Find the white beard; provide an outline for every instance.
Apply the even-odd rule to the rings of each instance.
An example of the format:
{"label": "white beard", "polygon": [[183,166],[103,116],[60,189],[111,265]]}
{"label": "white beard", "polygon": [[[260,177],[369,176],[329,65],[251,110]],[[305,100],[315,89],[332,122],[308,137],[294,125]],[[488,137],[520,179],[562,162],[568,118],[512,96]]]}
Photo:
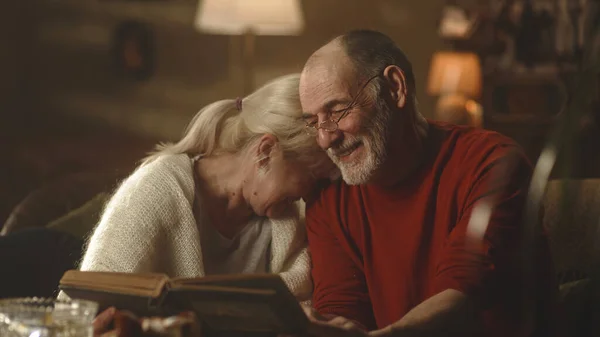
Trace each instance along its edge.
{"label": "white beard", "polygon": [[[391,111],[384,102],[378,102],[376,110],[372,119],[366,125],[358,136],[347,136],[341,144],[335,148],[328,149],[327,153],[333,162],[337,165],[341,172],[343,180],[349,185],[358,185],[368,183],[371,179],[376,171],[385,161],[387,157],[387,151],[386,147],[389,134],[389,127],[391,116]],[[341,161],[338,155],[356,144],[362,141],[363,151],[363,155],[354,159],[353,162]]]}

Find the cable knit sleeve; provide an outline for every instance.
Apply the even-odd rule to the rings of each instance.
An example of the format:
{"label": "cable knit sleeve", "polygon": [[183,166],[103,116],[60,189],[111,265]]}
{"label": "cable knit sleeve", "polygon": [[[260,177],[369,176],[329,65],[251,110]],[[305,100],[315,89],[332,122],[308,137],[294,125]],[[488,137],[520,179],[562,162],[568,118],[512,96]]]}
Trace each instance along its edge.
{"label": "cable knit sleeve", "polygon": [[312,292],[312,284],[310,272],[311,266],[310,257],[307,246],[306,231],[304,224],[304,203],[297,203],[287,218],[275,220],[272,220],[272,231],[273,237],[271,249],[272,253],[271,262],[271,271],[279,274],[290,290],[295,295],[298,300],[302,302],[310,300]]}
{"label": "cable knit sleeve", "polygon": [[97,227],[89,240],[87,249],[79,269],[86,271],[141,272],[151,272],[160,270],[161,260],[168,258],[162,249],[168,243],[163,241],[168,240],[166,229],[168,225],[168,220],[173,218],[173,202],[177,199],[170,195],[178,190],[170,186],[176,183],[176,179],[164,173],[164,164],[157,160],[139,168],[128,178],[121,185],[108,203]]}
{"label": "cable knit sleeve", "polygon": [[289,258],[289,267],[284,271],[279,274],[289,288],[299,301],[303,302],[309,300],[310,300],[312,292],[312,284],[310,276],[310,257],[307,248],[302,248]]}

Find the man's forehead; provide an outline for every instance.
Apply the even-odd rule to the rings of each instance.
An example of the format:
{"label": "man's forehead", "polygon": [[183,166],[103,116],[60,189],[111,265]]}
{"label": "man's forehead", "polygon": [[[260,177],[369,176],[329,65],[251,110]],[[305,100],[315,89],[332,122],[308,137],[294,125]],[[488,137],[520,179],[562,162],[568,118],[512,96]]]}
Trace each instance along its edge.
{"label": "man's forehead", "polygon": [[333,69],[316,69],[313,71],[304,73],[300,83],[300,97],[305,116],[315,115],[320,111],[325,110],[327,103],[336,97],[341,97],[345,93],[343,82]]}
{"label": "man's forehead", "polygon": [[302,74],[300,82],[300,93],[303,106],[308,112],[323,108],[329,100],[342,99],[348,95],[352,81],[352,73],[347,65],[340,62],[321,62],[314,63],[309,67],[305,68]]}

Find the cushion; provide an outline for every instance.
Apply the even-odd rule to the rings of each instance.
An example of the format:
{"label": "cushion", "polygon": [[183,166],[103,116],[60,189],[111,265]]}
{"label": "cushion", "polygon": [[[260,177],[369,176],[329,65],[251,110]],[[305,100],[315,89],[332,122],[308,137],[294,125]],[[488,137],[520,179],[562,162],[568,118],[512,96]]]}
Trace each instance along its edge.
{"label": "cushion", "polygon": [[108,193],[100,193],[79,207],[75,209],[55,220],[49,223],[47,227],[53,229],[65,232],[82,239],[86,238],[98,222],[103,209],[110,196]]}

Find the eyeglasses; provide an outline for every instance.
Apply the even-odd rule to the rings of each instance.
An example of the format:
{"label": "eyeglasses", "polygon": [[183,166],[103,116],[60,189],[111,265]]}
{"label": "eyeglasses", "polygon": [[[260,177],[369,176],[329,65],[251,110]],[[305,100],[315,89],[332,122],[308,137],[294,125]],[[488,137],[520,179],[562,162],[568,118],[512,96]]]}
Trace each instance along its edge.
{"label": "eyeglasses", "polygon": [[[380,76],[380,74],[377,74],[366,81],[352,100],[345,108],[339,110],[333,111],[329,116],[329,118],[324,120],[320,122],[316,121],[310,122],[306,122],[306,127],[307,132],[311,134],[315,134],[320,128],[328,132],[334,132],[338,130],[339,126],[339,122],[351,112],[352,108],[354,108],[361,94],[370,82]],[[334,118],[334,116],[339,114],[340,117]]]}

